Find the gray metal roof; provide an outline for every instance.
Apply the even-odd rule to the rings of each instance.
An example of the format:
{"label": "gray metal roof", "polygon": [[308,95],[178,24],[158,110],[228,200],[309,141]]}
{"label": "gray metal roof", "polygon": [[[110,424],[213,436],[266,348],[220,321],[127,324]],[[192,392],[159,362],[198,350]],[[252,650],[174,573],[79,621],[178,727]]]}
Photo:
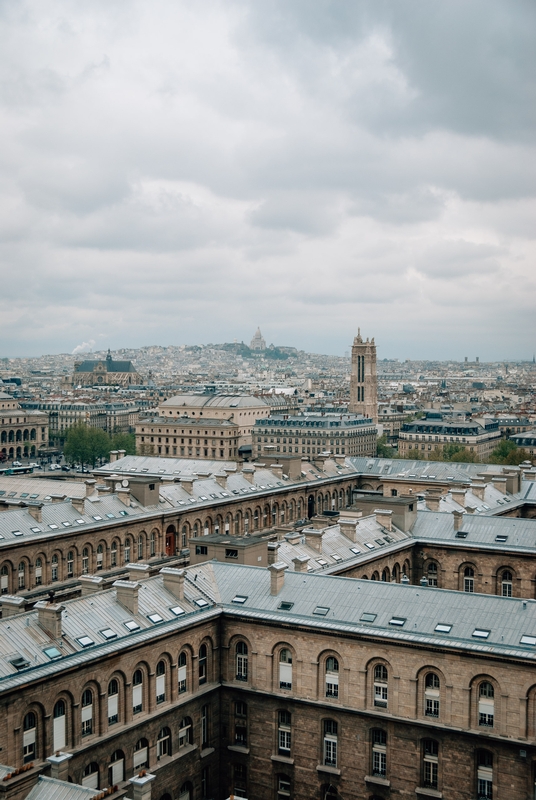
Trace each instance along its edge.
{"label": "gray metal roof", "polygon": [[27,796],[25,800],[88,800],[95,797],[99,792],[97,790],[43,776],[39,776],[38,780]]}
{"label": "gray metal roof", "polygon": [[[499,517],[479,515],[465,514],[462,521],[460,530],[468,533],[466,538],[457,537],[454,529],[453,518],[451,514],[439,512],[419,511],[411,533],[416,540],[427,540],[436,542],[447,542],[461,547],[488,546],[503,551],[508,551],[515,548],[520,548],[536,554],[536,520],[511,517]],[[496,536],[508,536],[506,541],[496,542]]]}
{"label": "gray metal roof", "polygon": [[357,457],[347,457],[346,461],[360,474],[378,477],[392,477],[411,478],[416,480],[449,481],[468,483],[477,478],[480,473],[487,473],[498,474],[501,468],[496,465],[491,465],[479,463],[464,463],[421,461],[402,459],[392,459]]}
{"label": "gray metal roof", "polygon": [[231,409],[240,408],[262,407],[268,408],[268,404],[260,398],[250,395],[201,394],[186,394],[175,396],[161,403],[159,407],[169,407],[186,406],[227,408]]}
{"label": "gray metal roof", "polygon": [[51,502],[51,495],[60,494],[70,497],[86,497],[86,486],[84,482],[76,481],[61,481],[43,477],[31,478],[24,474],[13,476],[0,476],[0,498],[5,499],[10,493],[15,492],[14,499],[21,499],[32,502]]}

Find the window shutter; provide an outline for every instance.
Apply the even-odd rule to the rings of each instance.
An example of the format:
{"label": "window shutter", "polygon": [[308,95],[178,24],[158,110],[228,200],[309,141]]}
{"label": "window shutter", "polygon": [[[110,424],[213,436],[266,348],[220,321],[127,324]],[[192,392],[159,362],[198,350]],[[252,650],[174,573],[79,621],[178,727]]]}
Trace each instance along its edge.
{"label": "window shutter", "polygon": [[290,664],[280,663],[279,667],[280,669],[280,682],[292,684],[292,665]]}
{"label": "window shutter", "polygon": [[89,775],[82,778],[82,785],[86,787],[94,789],[98,789],[99,779],[99,772],[94,772]]}
{"label": "window shutter", "polygon": [[494,713],[494,701],[489,699],[479,699],[479,712],[484,714],[493,715]]}
{"label": "window shutter", "polygon": [[61,716],[53,719],[53,743],[54,751],[62,750],[66,746],[65,729],[65,716]]}
{"label": "window shutter", "polygon": [[118,695],[113,695],[108,697],[108,717],[111,718],[118,715]]}
{"label": "window shutter", "polygon": [[182,681],[186,681],[187,675],[187,667],[185,666],[181,666],[178,670],[178,679],[179,683]]}
{"label": "window shutter", "polygon": [[24,731],[23,736],[23,746],[26,747],[35,744],[36,738],[36,729],[34,728],[27,731]]}
{"label": "window shutter", "polygon": [[147,746],[134,752],[133,767],[135,771],[144,765],[147,761],[147,755],[148,751]]}
{"label": "window shutter", "polygon": [[86,722],[87,721],[92,720],[93,714],[93,705],[83,706],[81,712],[81,716],[82,722]]}
{"label": "window shutter", "polygon": [[478,766],[478,780],[484,780],[492,782],[493,778],[493,771],[491,767]]}
{"label": "window shutter", "polygon": [[165,675],[161,675],[156,677],[156,693],[157,697],[159,697],[163,695],[165,695]]}
{"label": "window shutter", "polygon": [[138,685],[133,687],[133,707],[142,706],[142,685]]}
{"label": "window shutter", "polygon": [[112,782],[114,785],[119,783],[123,781],[124,773],[124,760],[120,759],[112,764],[112,770],[111,768],[112,778]]}

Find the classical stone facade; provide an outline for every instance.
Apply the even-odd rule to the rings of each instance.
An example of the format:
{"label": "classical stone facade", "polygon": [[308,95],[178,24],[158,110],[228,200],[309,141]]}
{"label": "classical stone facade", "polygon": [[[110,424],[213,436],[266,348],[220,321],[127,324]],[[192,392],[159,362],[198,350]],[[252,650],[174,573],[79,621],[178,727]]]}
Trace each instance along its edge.
{"label": "classical stone facade", "polygon": [[336,456],[375,456],[377,435],[376,427],[371,420],[355,414],[310,414],[274,416],[256,422],[253,434],[253,456],[258,459],[266,459],[273,455],[277,457],[281,453],[298,454],[303,458],[313,459],[320,454]]}
{"label": "classical stone facade", "polygon": [[109,350],[106,358],[101,360],[93,359],[75,363],[74,370],[70,383],[75,386],[102,386],[106,385],[117,386],[141,385],[141,377],[131,361],[119,361],[112,358]]}
{"label": "classical stone facade", "polygon": [[19,403],[8,394],[0,392],[0,453],[8,460],[32,457],[36,457],[47,450],[49,441],[49,422],[48,415],[43,412],[21,409]]}
{"label": "classical stone facade", "polygon": [[404,423],[399,433],[399,443],[398,448],[401,457],[407,458],[409,454],[418,452],[420,458],[434,460],[438,451],[442,451],[450,445],[455,445],[466,450],[473,455],[476,461],[487,461],[493,450],[499,443],[502,437],[498,421],[490,418],[482,421],[472,421],[468,420],[450,421],[439,416],[435,419],[425,419]]}
{"label": "classical stone facade", "polygon": [[193,418],[187,416],[179,417],[159,417],[146,417],[140,420],[135,429],[136,441],[136,453],[143,455],[152,455],[164,457],[173,457],[233,461],[239,461],[240,428],[237,424],[227,419]]}

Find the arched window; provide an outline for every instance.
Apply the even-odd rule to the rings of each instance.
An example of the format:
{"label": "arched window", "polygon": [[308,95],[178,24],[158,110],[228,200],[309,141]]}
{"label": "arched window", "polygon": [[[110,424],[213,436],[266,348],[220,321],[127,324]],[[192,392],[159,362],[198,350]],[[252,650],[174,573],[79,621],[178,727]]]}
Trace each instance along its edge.
{"label": "arched window", "polygon": [[236,646],[236,680],[246,681],[248,677],[248,648],[244,641],[239,641]]}
{"label": "arched window", "polygon": [[108,725],[116,724],[119,720],[119,684],[117,679],[113,678],[108,685],[108,696],[107,703]]}
{"label": "arched window", "polygon": [[379,579],[379,573],[377,572],[373,572],[372,577],[371,575],[371,580],[376,581],[380,580]]}
{"label": "arched window", "polygon": [[117,566],[117,562],[118,544],[116,540],[114,540],[111,545],[110,556],[110,561],[111,567],[115,567]]}
{"label": "arched window", "polygon": [[204,644],[202,644],[199,650],[198,666],[199,684],[203,684],[207,682],[207,661],[208,655],[207,646]]}
{"label": "arched window", "polygon": [[25,566],[24,562],[20,562],[18,568],[18,588],[20,589],[24,589],[25,587]]}
{"label": "arched window", "polygon": [[486,750],[477,750],[477,795],[479,800],[492,800],[493,794],[493,754]]}
{"label": "arched window", "polygon": [[192,721],[190,717],[185,717],[180,721],[179,730],[179,734],[178,745],[179,749],[191,744],[193,740],[192,729]]}
{"label": "arched window", "polygon": [[89,550],[87,547],[83,549],[82,556],[82,574],[88,574],[89,572]]}
{"label": "arched window", "polygon": [[423,739],[423,751],[422,774],[423,786],[428,788],[437,789],[438,785],[438,757],[439,749],[438,742],[432,739]]}
{"label": "arched window", "polygon": [[34,712],[29,712],[24,716],[23,727],[23,763],[25,764],[36,760],[36,739],[37,719]]}
{"label": "arched window", "polygon": [[291,713],[285,710],[280,710],[278,713],[278,754],[283,756],[290,757],[291,753]]}
{"label": "arched window", "polygon": [[432,587],[438,587],[438,568],[436,562],[429,562],[427,566],[427,573],[428,585]]}
{"label": "arched window", "polygon": [[382,572],[381,578],[382,582],[389,582],[389,571],[386,567]]}
{"label": "arched window", "polygon": [[58,556],[57,554],[53,554],[51,561],[51,581],[54,582],[58,580]]}
{"label": "arched window", "polygon": [[189,781],[182,784],[179,791],[179,800],[192,800],[192,794],[193,790],[192,785]]}
{"label": "arched window", "polygon": [[131,559],[131,540],[128,536],[125,540],[124,551],[124,563],[126,564],[130,563]]}
{"label": "arched window", "polygon": [[143,544],[144,546],[144,538],[142,534],[139,534],[137,540],[137,559],[139,560],[143,560],[144,555],[143,551],[144,549]]}
{"label": "arched window", "polygon": [[323,721],[323,764],[327,766],[337,767],[337,754],[338,732],[338,723],[333,720],[329,719]]}
{"label": "arched window", "polygon": [[[35,585],[37,586],[42,584],[42,559],[38,556],[35,563]],[[3,566],[2,570],[6,568]],[[2,587],[2,593],[4,591]]]}
{"label": "arched window", "polygon": [[142,712],[143,708],[143,673],[141,669],[137,669],[134,673],[133,678],[132,703],[133,707],[133,712],[134,714]]}
{"label": "arched window", "polygon": [[282,648],[279,654],[279,686],[283,689],[292,689],[292,654],[290,650],[286,648]]}
{"label": "arched window", "polygon": [[93,762],[89,764],[84,768],[82,780],[82,786],[89,788],[95,789],[99,789],[99,767],[97,762]]}
{"label": "arched window", "polygon": [[386,773],[387,739],[387,733],[381,729],[374,729],[372,732],[372,769],[373,775],[378,776],[385,777]]}
{"label": "arched window", "polygon": [[339,691],[339,663],[336,657],[331,656],[326,659],[325,676],[325,697],[338,697]]}
{"label": "arched window", "polygon": [[[183,549],[187,547],[187,529],[186,525],[183,525],[181,531],[181,546]],[[226,526],[226,531],[228,531],[228,526]]]}
{"label": "arched window", "polygon": [[111,755],[109,770],[109,785],[113,786],[121,783],[124,779],[124,754],[122,750],[117,750]]}
{"label": "arched window", "polygon": [[60,699],[55,704],[53,712],[53,749],[55,752],[66,747],[66,705],[64,700]]}
{"label": "arched window", "polygon": [[474,593],[474,569],[471,567],[466,567],[464,570],[464,591],[470,593]]}
{"label": "arched window", "polygon": [[386,708],[388,704],[388,675],[387,668],[383,665],[376,665],[374,669],[374,706],[384,708]]}
{"label": "arched window", "polygon": [[493,727],[494,723],[494,687],[490,682],[484,681],[479,686],[478,712],[479,726],[488,727]]}
{"label": "arched window", "polygon": [[134,772],[149,767],[149,746],[147,738],[138,739],[134,749],[133,760],[133,766]]}
{"label": "arched window", "polygon": [[86,736],[92,734],[93,730],[93,695],[91,689],[87,689],[82,693],[81,712],[81,730],[82,736]]}
{"label": "arched window", "polygon": [[171,732],[169,727],[165,727],[160,730],[158,735],[157,744],[157,759],[159,760],[165,756],[171,756],[172,752],[171,747]]}
{"label": "arched window", "polygon": [[158,662],[156,670],[156,700],[157,704],[164,702],[166,698],[166,666],[165,661],[162,660]]}
{"label": "arched window", "polygon": [[439,677],[434,673],[430,672],[425,675],[425,715],[432,717],[439,717],[440,697],[440,682]]}
{"label": "arched window", "polygon": [[184,651],[180,653],[178,661],[178,689],[179,693],[186,692],[187,688],[187,658],[186,653]]}
{"label": "arched window", "polygon": [[154,557],[156,552],[156,540],[155,531],[152,531],[150,537],[150,557]]}
{"label": "arched window", "polygon": [[513,580],[511,571],[504,570],[501,576],[501,593],[503,597],[512,597]]}
{"label": "arched window", "polygon": [[69,551],[67,555],[67,577],[73,577],[74,573],[74,555],[73,551]]}
{"label": "arched window", "polygon": [[96,555],[96,569],[98,570],[102,570],[103,566],[103,562],[104,550],[102,543],[98,545]]}

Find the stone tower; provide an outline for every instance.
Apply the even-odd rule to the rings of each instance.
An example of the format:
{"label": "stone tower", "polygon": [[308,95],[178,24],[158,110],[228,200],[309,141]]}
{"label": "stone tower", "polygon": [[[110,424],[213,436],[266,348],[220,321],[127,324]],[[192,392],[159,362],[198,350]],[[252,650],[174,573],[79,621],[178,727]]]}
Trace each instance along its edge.
{"label": "stone tower", "polygon": [[349,412],[362,414],[376,422],[378,421],[377,410],[377,380],[376,357],[376,346],[373,338],[364,342],[358,328],[358,334],[354,339],[352,349]]}

